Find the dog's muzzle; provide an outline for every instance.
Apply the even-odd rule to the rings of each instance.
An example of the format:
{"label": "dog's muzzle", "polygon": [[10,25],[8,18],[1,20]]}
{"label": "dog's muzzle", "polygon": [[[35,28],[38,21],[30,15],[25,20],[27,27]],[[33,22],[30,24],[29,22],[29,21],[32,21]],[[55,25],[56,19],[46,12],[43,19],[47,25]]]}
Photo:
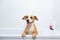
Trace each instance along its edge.
{"label": "dog's muzzle", "polygon": [[26,20],[27,22],[27,27],[30,27],[32,25],[33,21],[31,22],[28,21],[30,20]]}
{"label": "dog's muzzle", "polygon": [[29,22],[29,20],[25,20],[27,21],[28,24]]}

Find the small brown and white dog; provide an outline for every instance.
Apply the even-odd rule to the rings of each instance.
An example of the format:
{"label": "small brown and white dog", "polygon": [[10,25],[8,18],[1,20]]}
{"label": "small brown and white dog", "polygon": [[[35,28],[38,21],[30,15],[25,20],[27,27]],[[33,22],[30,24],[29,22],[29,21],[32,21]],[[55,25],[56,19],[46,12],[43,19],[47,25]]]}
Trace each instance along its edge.
{"label": "small brown and white dog", "polygon": [[32,34],[32,37],[35,38],[36,38],[37,33],[38,34],[36,26],[34,23],[35,20],[37,20],[39,19],[35,16],[26,16],[28,15],[25,16],[21,19],[26,20],[27,24],[26,22],[26,26],[25,29],[22,35],[22,37],[24,37],[29,34]]}

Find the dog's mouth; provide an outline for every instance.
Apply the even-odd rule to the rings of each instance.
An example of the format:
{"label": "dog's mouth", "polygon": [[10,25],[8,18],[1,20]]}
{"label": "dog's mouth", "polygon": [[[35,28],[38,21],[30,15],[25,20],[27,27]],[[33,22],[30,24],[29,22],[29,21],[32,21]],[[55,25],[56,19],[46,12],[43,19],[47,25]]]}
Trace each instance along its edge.
{"label": "dog's mouth", "polygon": [[30,27],[32,24],[32,22],[27,22],[27,27]]}
{"label": "dog's mouth", "polygon": [[27,21],[27,26],[30,27],[33,22],[34,21],[30,22],[29,20],[25,20]]}
{"label": "dog's mouth", "polygon": [[29,21],[27,24],[28,27],[32,25],[31,24]]}

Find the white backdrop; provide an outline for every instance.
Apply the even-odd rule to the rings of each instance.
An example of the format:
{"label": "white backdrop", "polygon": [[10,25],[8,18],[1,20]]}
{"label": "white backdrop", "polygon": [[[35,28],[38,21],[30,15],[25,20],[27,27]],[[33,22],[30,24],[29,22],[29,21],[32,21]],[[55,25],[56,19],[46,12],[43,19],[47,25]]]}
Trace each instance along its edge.
{"label": "white backdrop", "polygon": [[10,29],[16,29],[16,30],[20,29],[18,30],[22,29],[22,31],[25,27],[25,21],[22,20],[22,17],[27,14],[31,14],[30,13],[37,16],[38,17],[38,21],[35,21],[37,26],[38,31],[41,27],[41,29],[46,29],[44,28],[49,29],[49,25],[51,24],[53,20],[52,21],[52,16],[53,10],[52,12],[53,6],[53,1],[51,0],[0,0],[0,30],[8,29],[12,30]]}
{"label": "white backdrop", "polygon": [[60,0],[53,0],[53,20],[57,21],[56,22],[56,28],[59,32],[60,30]]}

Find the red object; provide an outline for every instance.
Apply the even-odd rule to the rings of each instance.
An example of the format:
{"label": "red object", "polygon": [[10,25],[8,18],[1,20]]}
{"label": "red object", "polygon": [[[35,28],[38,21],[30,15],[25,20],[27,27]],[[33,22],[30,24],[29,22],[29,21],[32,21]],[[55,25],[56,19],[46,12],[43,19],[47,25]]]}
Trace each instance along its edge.
{"label": "red object", "polygon": [[50,25],[50,29],[51,28],[54,26]]}
{"label": "red object", "polygon": [[53,30],[54,30],[52,25],[50,25],[50,29]]}

